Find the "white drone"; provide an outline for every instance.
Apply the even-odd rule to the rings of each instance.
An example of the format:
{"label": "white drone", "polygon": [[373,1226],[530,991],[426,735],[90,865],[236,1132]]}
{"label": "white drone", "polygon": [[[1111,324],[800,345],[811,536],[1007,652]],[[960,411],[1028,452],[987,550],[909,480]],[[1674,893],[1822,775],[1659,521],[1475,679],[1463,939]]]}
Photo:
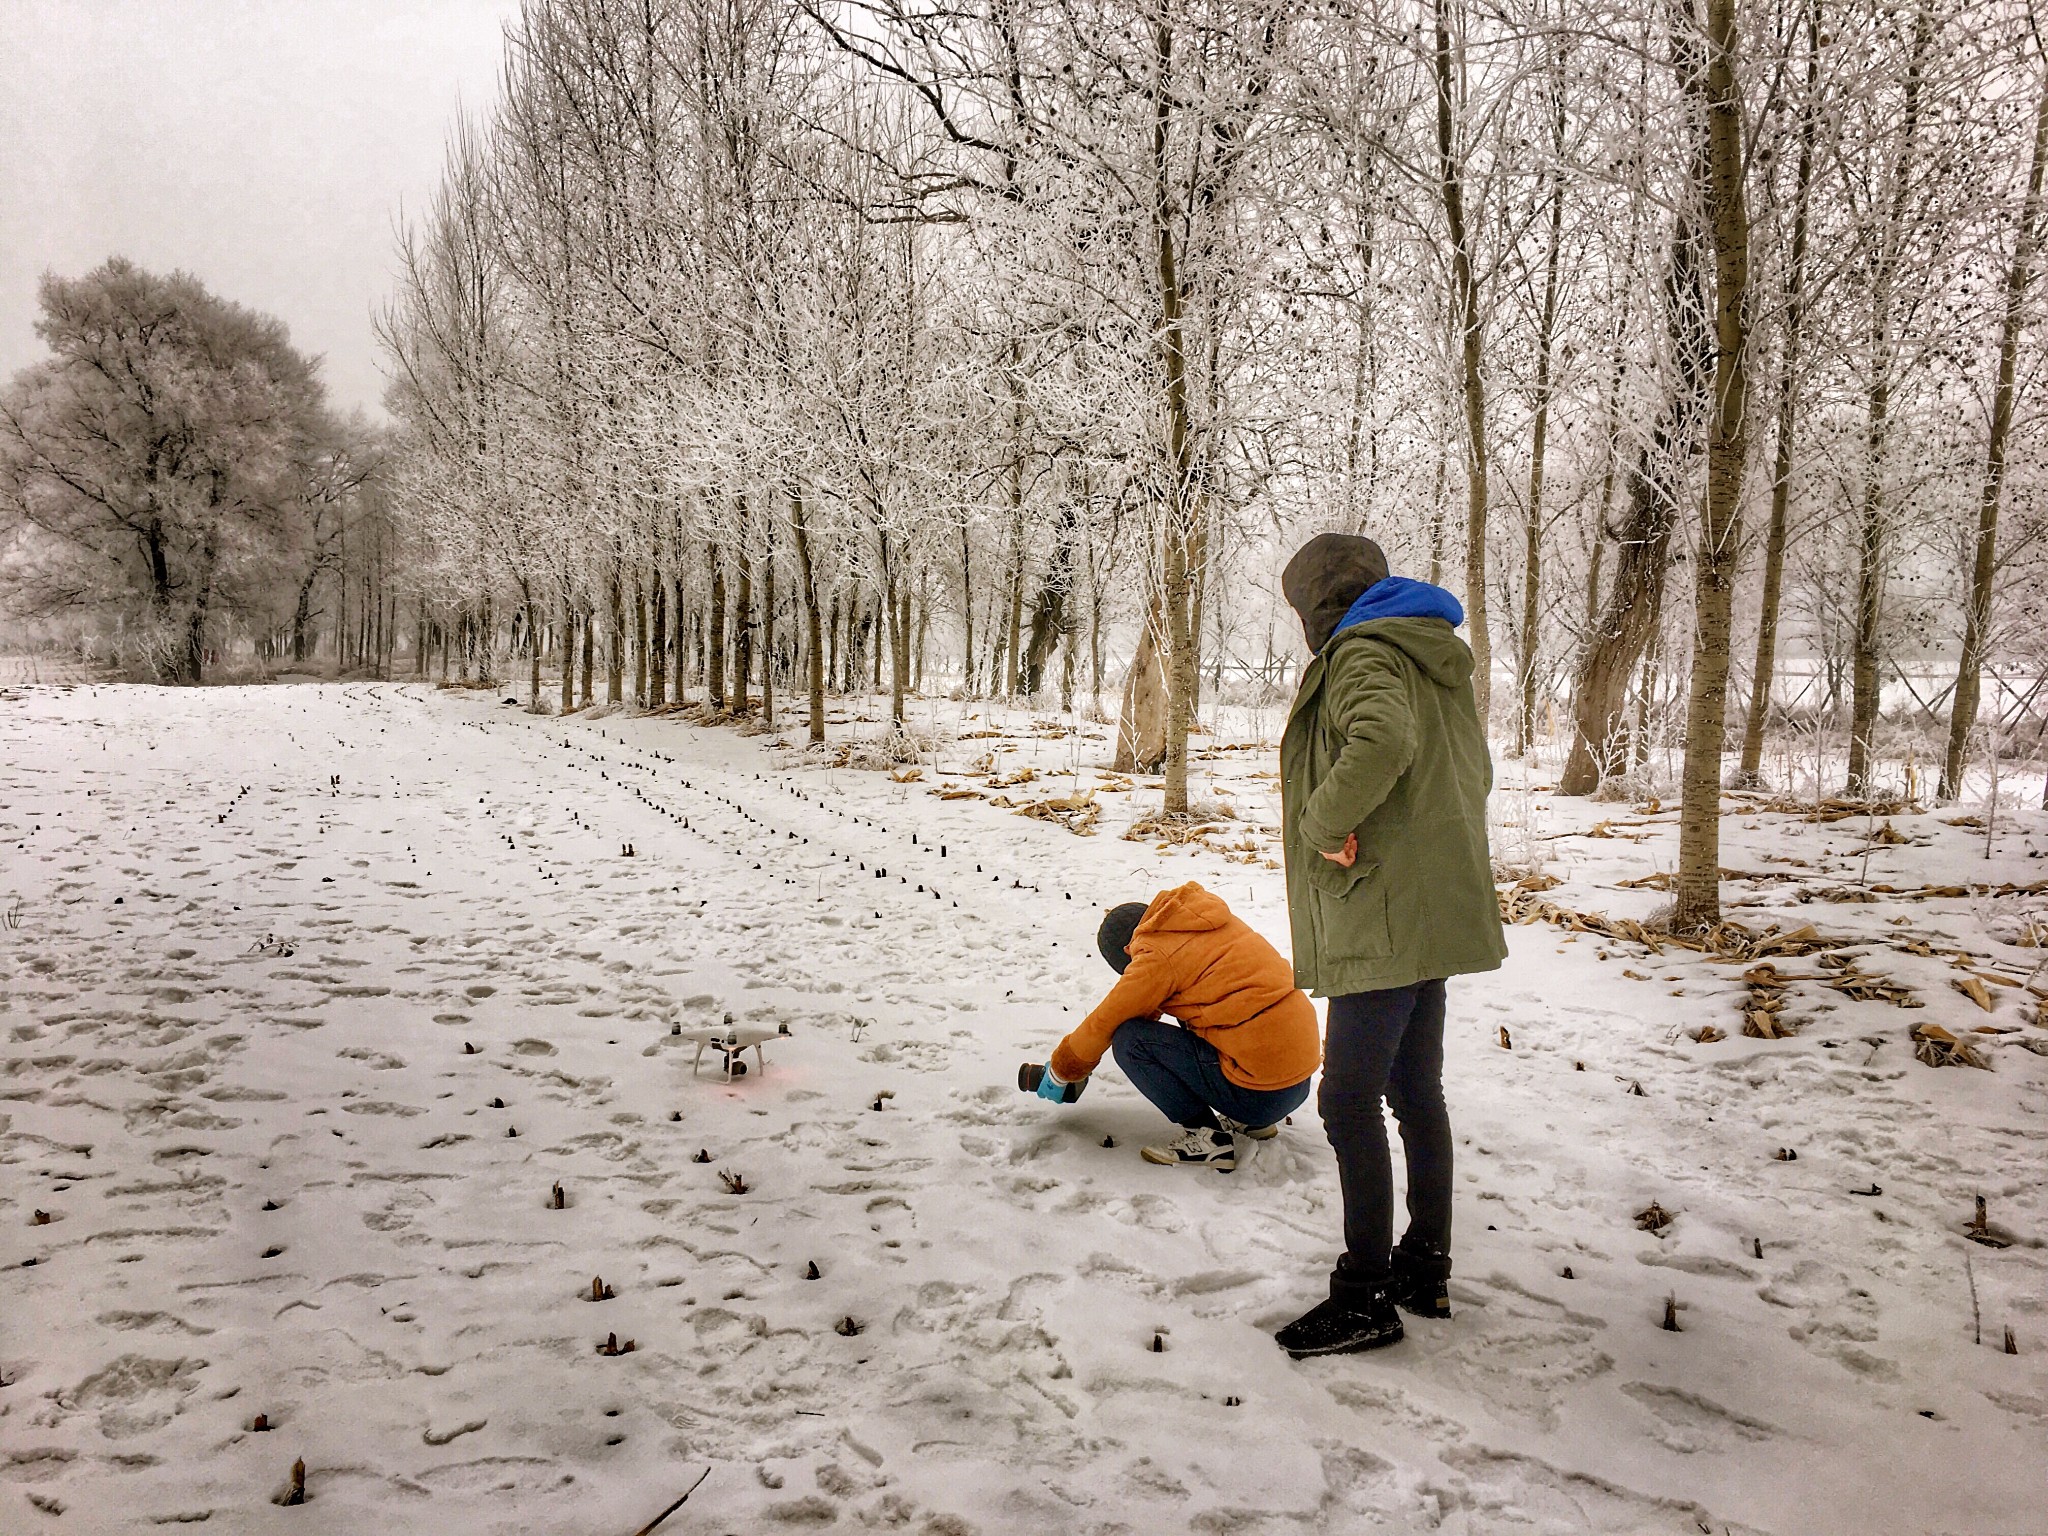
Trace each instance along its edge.
{"label": "white drone", "polygon": [[744,1053],[750,1049],[754,1052],[756,1068],[765,1074],[764,1044],[769,1041],[790,1036],[788,1025],[782,1024],[773,1029],[757,1026],[735,1026],[732,1014],[726,1013],[720,1026],[686,1030],[677,1025],[672,1032],[697,1044],[693,1060],[693,1076],[698,1075],[706,1047],[716,1052],[721,1063],[723,1079],[728,1082],[748,1073]]}

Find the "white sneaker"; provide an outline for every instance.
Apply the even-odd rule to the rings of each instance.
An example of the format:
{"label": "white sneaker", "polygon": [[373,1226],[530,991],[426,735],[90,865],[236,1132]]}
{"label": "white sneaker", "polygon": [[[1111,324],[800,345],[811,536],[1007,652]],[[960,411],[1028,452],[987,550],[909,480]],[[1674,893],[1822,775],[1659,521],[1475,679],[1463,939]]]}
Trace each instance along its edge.
{"label": "white sneaker", "polygon": [[1228,1132],[1204,1127],[1188,1129],[1179,1139],[1163,1146],[1148,1146],[1141,1149],[1141,1155],[1146,1161],[1161,1165],[1185,1165],[1208,1166],[1227,1172],[1235,1168],[1236,1162],[1234,1141]]}
{"label": "white sneaker", "polygon": [[1226,1133],[1243,1136],[1253,1141],[1263,1141],[1276,1137],[1280,1128],[1276,1123],[1256,1127],[1250,1126],[1226,1116],[1219,1114],[1217,1118]]}

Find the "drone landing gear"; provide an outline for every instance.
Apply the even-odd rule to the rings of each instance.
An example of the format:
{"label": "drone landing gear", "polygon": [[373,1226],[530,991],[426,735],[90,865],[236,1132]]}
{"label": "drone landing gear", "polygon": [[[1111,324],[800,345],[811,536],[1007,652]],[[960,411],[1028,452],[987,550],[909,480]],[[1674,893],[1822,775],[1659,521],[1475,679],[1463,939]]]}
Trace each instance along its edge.
{"label": "drone landing gear", "polygon": [[699,1040],[693,1060],[693,1076],[699,1074],[704,1053],[707,1047],[717,1053],[716,1063],[726,1081],[747,1075],[749,1069],[744,1057],[746,1051],[751,1049],[755,1057],[755,1067],[765,1073],[765,1062],[760,1043],[715,1039]]}

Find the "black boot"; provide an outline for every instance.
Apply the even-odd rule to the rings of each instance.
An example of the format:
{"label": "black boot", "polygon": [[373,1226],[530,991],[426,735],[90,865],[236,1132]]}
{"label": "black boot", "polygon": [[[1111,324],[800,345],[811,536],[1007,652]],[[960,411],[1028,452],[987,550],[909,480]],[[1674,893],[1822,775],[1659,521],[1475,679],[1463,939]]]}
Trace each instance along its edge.
{"label": "black boot", "polygon": [[1391,1253],[1390,1286],[1395,1303],[1404,1310],[1423,1318],[1448,1319],[1451,1315],[1447,1286],[1451,1263],[1448,1256],[1398,1245]]}
{"label": "black boot", "polygon": [[1360,1277],[1342,1261],[1331,1279],[1331,1297],[1275,1333],[1276,1342],[1294,1358],[1375,1350],[1401,1341],[1405,1331],[1396,1311],[1389,1277]]}

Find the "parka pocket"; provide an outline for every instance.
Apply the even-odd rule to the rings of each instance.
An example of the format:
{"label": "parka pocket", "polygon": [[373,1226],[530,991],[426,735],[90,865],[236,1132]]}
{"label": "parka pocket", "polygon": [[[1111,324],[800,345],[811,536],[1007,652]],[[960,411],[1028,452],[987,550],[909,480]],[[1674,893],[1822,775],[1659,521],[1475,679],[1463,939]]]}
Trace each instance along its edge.
{"label": "parka pocket", "polygon": [[1378,958],[1391,954],[1393,947],[1389,920],[1388,893],[1380,865],[1360,860],[1347,870],[1318,857],[1317,865],[1308,871],[1309,881],[1317,896],[1324,958],[1334,960],[1349,958]]}
{"label": "parka pocket", "polygon": [[1324,894],[1340,899],[1346,898],[1360,885],[1378,872],[1379,864],[1358,858],[1350,867],[1343,867],[1316,852],[1308,866],[1309,882]]}

